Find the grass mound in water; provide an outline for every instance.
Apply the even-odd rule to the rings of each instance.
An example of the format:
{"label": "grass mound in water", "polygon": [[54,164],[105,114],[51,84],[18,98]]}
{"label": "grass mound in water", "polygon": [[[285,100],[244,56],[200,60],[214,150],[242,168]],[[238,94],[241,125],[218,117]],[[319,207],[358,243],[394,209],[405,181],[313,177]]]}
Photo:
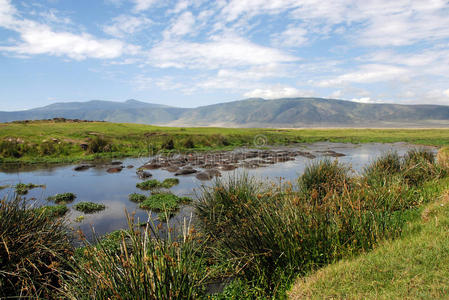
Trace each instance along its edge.
{"label": "grass mound in water", "polygon": [[137,193],[133,193],[129,195],[129,199],[130,201],[139,203],[144,201],[147,197],[145,195]]}
{"label": "grass mound in water", "polygon": [[104,210],[107,207],[103,204],[101,204],[89,202],[80,202],[76,204],[75,203],[74,208],[75,210],[80,211],[84,213],[92,213]]}
{"label": "grass mound in water", "polygon": [[48,197],[47,200],[49,201],[53,201],[57,204],[62,203],[70,203],[74,201],[76,197],[76,195],[72,193],[64,193],[60,194],[57,194],[53,196]]}
{"label": "grass mound in water", "polygon": [[136,184],[136,187],[143,190],[150,190],[162,188],[167,188],[167,189],[179,184],[179,179],[175,178],[168,178],[161,182],[155,179],[152,179],[142,182]]}
{"label": "grass mound in water", "polygon": [[28,184],[20,183],[15,186],[15,190],[18,195],[25,195],[27,194],[29,190],[36,188],[42,188],[46,186],[44,185],[37,185],[30,183]]}
{"label": "grass mound in water", "polygon": [[167,193],[161,193],[157,194],[154,194],[150,196],[139,205],[140,208],[154,211],[159,213],[159,219],[163,219],[165,211],[169,216],[173,215],[176,210],[178,210],[181,204],[190,203],[192,200],[188,197],[180,197],[173,194]]}
{"label": "grass mound in water", "polygon": [[42,214],[47,217],[52,218],[54,218],[63,217],[68,211],[69,210],[66,205],[56,205],[52,206],[44,206],[37,209],[37,212]]}

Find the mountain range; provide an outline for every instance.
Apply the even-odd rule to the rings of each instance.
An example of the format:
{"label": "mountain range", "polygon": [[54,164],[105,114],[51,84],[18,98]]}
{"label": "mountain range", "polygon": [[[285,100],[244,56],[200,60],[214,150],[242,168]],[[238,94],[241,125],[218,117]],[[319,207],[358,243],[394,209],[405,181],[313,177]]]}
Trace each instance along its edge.
{"label": "mountain range", "polygon": [[449,127],[449,106],[433,105],[407,105],[376,103],[377,104],[358,103],[344,100],[317,98],[292,98],[269,100],[255,98],[192,108],[182,108],[143,102],[131,99],[124,102],[94,100],[86,102],[71,102],[57,103],[42,107],[23,111],[5,112],[0,112],[0,122],[8,122],[20,120],[28,120],[49,119],[57,117],[72,119],[76,119],[174,126],[207,126],[230,127],[272,127],[283,128],[306,127]]}

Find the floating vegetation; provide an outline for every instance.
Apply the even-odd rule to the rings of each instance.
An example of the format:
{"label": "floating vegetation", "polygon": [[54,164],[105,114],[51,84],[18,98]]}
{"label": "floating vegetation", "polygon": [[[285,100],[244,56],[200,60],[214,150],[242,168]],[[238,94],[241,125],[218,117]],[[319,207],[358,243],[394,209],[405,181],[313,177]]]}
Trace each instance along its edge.
{"label": "floating vegetation", "polygon": [[155,179],[152,179],[142,182],[136,184],[136,187],[143,190],[151,190],[161,188],[167,188],[167,189],[172,187],[175,185],[179,184],[179,179],[175,178],[168,178],[161,182]]}
{"label": "floating vegetation", "polygon": [[144,200],[148,197],[142,194],[137,193],[133,193],[129,195],[129,199],[130,201],[139,203],[144,201]]}
{"label": "floating vegetation", "polygon": [[85,216],[83,215],[78,216],[77,219],[76,217],[74,221],[78,223],[81,223],[85,218]]}
{"label": "floating vegetation", "polygon": [[79,202],[73,206],[75,210],[80,211],[84,213],[92,213],[104,210],[107,207],[103,204],[101,204],[90,202]]}
{"label": "floating vegetation", "polygon": [[73,202],[76,197],[76,195],[72,193],[64,193],[60,194],[57,194],[53,196],[48,197],[47,200],[49,201],[53,201],[58,204],[61,203],[69,203]]}
{"label": "floating vegetation", "polygon": [[37,185],[30,183],[28,184],[20,183],[15,185],[15,190],[18,195],[24,195],[28,193],[28,191],[34,188],[43,188],[46,186],[44,185]]}
{"label": "floating vegetation", "polygon": [[176,210],[178,210],[180,204],[185,204],[189,203],[193,200],[188,197],[180,197],[170,193],[160,193],[158,194],[154,194],[150,196],[139,205],[140,208],[154,211],[159,213],[159,219],[163,221],[165,214],[172,216]]}
{"label": "floating vegetation", "polygon": [[43,206],[35,210],[37,211],[37,212],[46,216],[46,217],[53,218],[63,217],[68,211],[69,210],[66,205],[56,205],[52,206]]}

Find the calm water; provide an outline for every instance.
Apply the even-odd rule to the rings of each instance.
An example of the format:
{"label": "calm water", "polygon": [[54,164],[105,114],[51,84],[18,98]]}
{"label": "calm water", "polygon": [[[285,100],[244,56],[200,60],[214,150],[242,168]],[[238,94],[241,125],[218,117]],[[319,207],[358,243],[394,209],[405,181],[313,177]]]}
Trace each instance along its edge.
{"label": "calm water", "polygon": [[[72,227],[79,228],[85,232],[90,233],[93,226],[96,233],[101,235],[114,230],[127,227],[125,215],[125,209],[129,212],[134,212],[141,221],[146,221],[149,213],[138,208],[136,203],[128,201],[128,195],[135,192],[149,194],[140,190],[134,186],[141,181],[136,174],[136,168],[145,163],[149,158],[131,158],[122,160],[125,166],[133,164],[134,168],[125,168],[119,173],[110,174],[106,172],[107,164],[100,164],[93,168],[78,173],[72,169],[77,165],[67,165],[46,167],[16,168],[5,170],[4,165],[0,170],[0,186],[7,185],[14,185],[20,182],[25,183],[43,184],[47,187],[30,190],[26,197],[35,199],[39,204],[46,203],[46,197],[59,193],[72,192],[78,196],[74,202],[68,205],[70,207],[80,201],[88,201],[105,204],[107,209],[98,213],[85,215],[85,218],[80,224],[72,221],[83,213],[71,209],[67,215],[71,222]],[[403,155],[407,150],[418,147],[404,143],[386,144],[365,144],[316,143],[312,144],[302,144],[286,148],[275,148],[308,151],[316,156],[315,160],[322,159],[323,155],[321,151],[332,150],[347,155],[337,159],[342,162],[349,163],[356,172],[360,172],[364,166],[383,153],[393,150]],[[298,155],[295,160],[255,169],[249,169],[239,168],[233,171],[221,171],[223,177],[245,172],[260,179],[277,181],[281,178],[285,180],[295,180],[303,171],[305,166],[313,160]],[[212,181],[199,181],[194,175],[178,176],[180,183],[169,190],[178,195],[194,197],[201,185],[210,185]],[[170,222],[177,223],[190,216],[192,212],[191,206],[184,206]],[[161,181],[174,175],[166,170],[148,170],[153,174],[153,178]],[[0,190],[0,198],[13,192],[10,188]],[[435,152],[437,148],[427,147]]]}

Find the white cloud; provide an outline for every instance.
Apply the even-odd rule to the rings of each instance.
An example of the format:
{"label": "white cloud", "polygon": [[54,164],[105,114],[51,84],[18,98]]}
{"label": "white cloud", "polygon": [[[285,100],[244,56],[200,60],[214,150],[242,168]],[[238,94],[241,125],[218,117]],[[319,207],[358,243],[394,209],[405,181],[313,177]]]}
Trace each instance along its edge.
{"label": "white cloud", "polygon": [[7,0],[0,0],[0,26],[19,33],[21,41],[15,43],[15,45],[1,46],[0,51],[11,52],[20,55],[24,55],[45,54],[59,56],[66,56],[73,59],[80,60],[87,58],[96,58],[105,59],[116,58],[125,53],[137,53],[138,46],[128,45],[118,40],[112,39],[99,39],[87,33],[77,34],[65,31],[58,32],[53,30],[49,25],[41,24],[31,20],[18,18],[14,9]]}
{"label": "white cloud", "polygon": [[244,97],[251,98],[255,98],[274,99],[283,98],[306,97],[310,97],[314,95],[313,91],[302,91],[292,87],[285,86],[279,85],[266,88],[260,88],[244,93]]}
{"label": "white cloud", "polygon": [[384,102],[380,100],[376,100],[372,99],[369,97],[362,97],[360,98],[352,98],[351,101],[359,103],[363,103],[367,104],[372,103],[384,103]]}
{"label": "white cloud", "polygon": [[139,17],[128,15],[121,15],[112,19],[112,23],[103,27],[103,31],[108,34],[112,36],[122,38],[128,35],[133,34],[142,30],[148,27],[152,24],[151,20],[145,17]]}
{"label": "white cloud", "polygon": [[448,89],[444,91],[443,94],[447,97],[449,97],[449,89]]}
{"label": "white cloud", "polygon": [[340,75],[333,79],[323,80],[317,83],[317,86],[325,87],[336,86],[347,83],[369,83],[382,82],[392,80],[398,81],[407,79],[408,74],[407,69],[390,65],[370,64],[361,66],[359,70]]}
{"label": "white cloud", "polygon": [[275,44],[278,44],[290,47],[297,47],[302,45],[306,43],[308,39],[307,40],[306,34],[307,36],[307,30],[301,27],[289,26],[285,31],[280,34],[275,34],[273,39]]}
{"label": "white cloud", "polygon": [[134,12],[139,12],[144,11],[148,9],[152,6],[158,1],[156,0],[132,0],[135,4],[134,8]]}
{"label": "white cloud", "polygon": [[258,45],[240,37],[218,37],[208,42],[202,43],[166,40],[157,45],[148,53],[149,63],[162,68],[174,67],[179,68],[206,69],[216,69],[222,67],[227,67],[261,65],[275,63],[281,63],[294,62],[299,61],[297,57],[285,53],[279,50]]}
{"label": "white cloud", "polygon": [[193,32],[195,23],[195,19],[191,12],[188,11],[183,13],[183,14],[176,18],[175,22],[166,30],[165,30],[163,34],[165,39],[169,39],[173,36],[177,37],[185,35],[190,33]]}

